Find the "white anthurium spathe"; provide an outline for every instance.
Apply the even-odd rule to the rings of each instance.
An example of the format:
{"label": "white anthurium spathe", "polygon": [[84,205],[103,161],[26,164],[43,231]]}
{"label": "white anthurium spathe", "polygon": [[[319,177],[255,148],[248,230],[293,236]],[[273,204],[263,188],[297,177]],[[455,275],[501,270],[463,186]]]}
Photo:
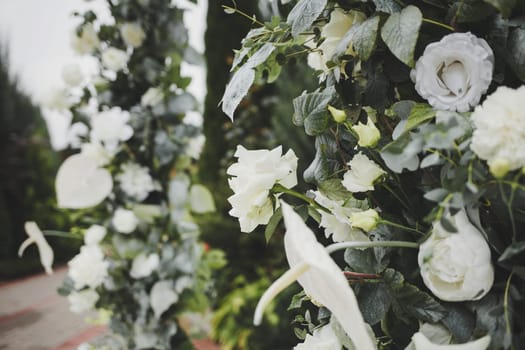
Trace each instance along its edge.
{"label": "white anthurium spathe", "polygon": [[419,246],[418,262],[420,267],[420,273],[426,286],[430,289],[435,296],[444,301],[461,301],[478,300],[488,293],[494,281],[494,269],[492,265],[490,249],[484,237],[475,226],[471,224],[464,210],[460,210],[456,215],[447,217],[457,228],[458,232],[454,233],[447,232],[438,221],[434,223],[432,233],[428,239]]}
{"label": "white anthurium spathe", "polygon": [[332,212],[330,214],[323,210],[318,210],[321,216],[320,226],[325,229],[325,235],[328,239],[331,235],[334,242],[357,241],[369,241],[369,238],[360,229],[353,227],[350,220],[350,217],[354,212],[362,210],[345,206],[344,200],[331,200],[318,191],[314,192],[316,202]]}
{"label": "white anthurium spathe", "polygon": [[454,33],[443,37],[440,41],[427,45],[422,56],[417,61],[415,67],[411,72],[411,77],[415,84],[415,88],[419,95],[428,101],[430,105],[438,109],[462,112],[466,112],[478,104],[482,96],[487,90],[492,80],[494,61],[494,53],[486,41],[470,33]]}
{"label": "white anthurium spathe", "polygon": [[204,185],[196,184],[191,187],[190,192],[190,203],[191,209],[194,213],[201,214],[212,212],[216,210],[214,201],[211,193]]}
{"label": "white anthurium spathe", "polygon": [[467,343],[461,344],[435,344],[428,340],[426,336],[423,333],[419,332],[414,334],[412,338],[412,343],[413,341],[416,350],[486,350],[489,346],[492,338],[488,335],[484,337]]}
{"label": "white anthurium spathe", "polygon": [[286,154],[282,155],[282,147],[278,146],[272,150],[248,150],[239,145],[234,155],[239,160],[227,169],[227,174],[233,176],[229,181],[229,185],[235,194],[227,198],[232,207],[229,214],[238,218],[242,232],[252,232],[258,225],[267,224],[274,212],[270,191],[276,183],[288,188],[293,188],[297,183],[297,158],[293,150],[289,150]]}
{"label": "white anthurium spathe", "polygon": [[156,318],[159,319],[164,312],[169,309],[169,307],[178,301],[179,297],[175,290],[173,282],[169,280],[163,280],[155,283],[150,293],[150,304],[154,312]]}
{"label": "white anthurium spathe", "polygon": [[334,330],[330,323],[320,328],[315,330],[314,330],[313,334],[307,334],[304,342],[296,345],[292,350],[341,350],[343,346],[340,340]]}
{"label": "white anthurium spathe", "polygon": [[84,241],[86,245],[97,245],[103,240],[107,233],[107,229],[103,226],[94,224],[96,225],[94,225],[90,226],[86,231],[84,235]]}
{"label": "white anthurium spathe", "polygon": [[91,120],[91,131],[90,136],[92,142],[97,142],[102,143],[109,153],[114,154],[117,150],[119,143],[129,140],[133,135],[133,128],[128,123],[130,116],[129,112],[125,111],[118,107],[114,107],[112,108],[98,113],[93,116]]}
{"label": "white anthurium spathe", "polygon": [[292,283],[297,280],[307,295],[330,310],[341,326],[348,335],[358,350],[376,350],[376,343],[370,336],[358,306],[357,300],[342,271],[332,259],[323,245],[317,241],[314,234],[306,225],[299,215],[285,202],[280,201],[286,228],[286,233],[284,239],[285,250],[290,269],[272,284],[265,292],[259,301],[254,316],[254,323],[257,325],[261,323],[264,310],[277,294]]}
{"label": "white anthurium spathe", "polygon": [[371,160],[365,155],[358,152],[348,164],[351,168],[344,175],[342,185],[351,192],[364,192],[374,190],[374,182],[386,173],[381,167]]}
{"label": "white anthurium spathe", "polygon": [[17,254],[21,257],[28,246],[34,243],[36,244],[38,249],[41,263],[45,270],[48,275],[53,273],[52,267],[54,258],[54,253],[52,249],[45,238],[42,232],[39,228],[35,222],[29,221],[31,222],[25,222],[24,227],[26,232],[29,237],[22,243]]}
{"label": "white anthurium spathe", "polygon": [[160,262],[159,254],[154,253],[147,255],[143,253],[134,258],[130,272],[130,276],[135,279],[138,279],[150,276],[158,267]]}
{"label": "white anthurium spathe", "polygon": [[113,181],[111,175],[107,169],[99,168],[99,161],[95,158],[82,153],[70,156],[63,162],[58,171],[55,182],[56,195],[59,208],[78,209],[88,208],[100,204],[107,196],[111,194],[113,187]]}
{"label": "white anthurium spathe", "polygon": [[70,304],[70,311],[74,313],[83,313],[92,310],[99,299],[99,294],[95,291],[91,289],[87,289],[77,292],[73,292],[68,295],[67,298]]}

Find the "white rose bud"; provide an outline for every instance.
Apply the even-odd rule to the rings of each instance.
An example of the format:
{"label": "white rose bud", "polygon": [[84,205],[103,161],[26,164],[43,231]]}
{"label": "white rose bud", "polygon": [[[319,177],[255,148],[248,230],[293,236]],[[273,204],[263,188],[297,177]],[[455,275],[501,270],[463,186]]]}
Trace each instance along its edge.
{"label": "white rose bud", "polygon": [[338,123],[340,123],[344,122],[347,118],[347,116],[344,110],[341,110],[329,105],[328,104],[328,109],[334,120],[335,121]]}
{"label": "white rose bud", "polygon": [[494,281],[494,271],[491,261],[490,249],[481,233],[469,221],[464,210],[449,218],[455,225],[458,230],[458,233],[448,233],[439,222],[434,223],[432,234],[419,248],[418,260],[421,275],[425,284],[435,296],[445,301],[459,301],[478,300],[488,293]]}
{"label": "white rose bud", "polygon": [[352,168],[344,174],[342,185],[351,192],[364,192],[374,190],[374,182],[386,173],[381,167],[371,160],[365,155],[358,152],[348,164]]}
{"label": "white rose bud", "polygon": [[415,83],[415,87],[420,96],[427,100],[429,104],[438,109],[462,112],[466,112],[479,103],[481,97],[487,90],[492,80],[494,57],[493,52],[485,40],[478,38],[470,33],[454,33],[444,37],[438,42],[430,44],[426,47],[424,52],[417,62],[415,68],[411,73],[411,78]]}
{"label": "white rose bud", "polygon": [[137,23],[124,23],[120,29],[121,35],[126,45],[136,48],[140,47],[142,45],[146,35],[141,26]]}
{"label": "white rose bud", "polygon": [[62,69],[61,74],[62,74],[62,78],[66,84],[72,87],[76,87],[80,85],[84,80],[84,75],[82,70],[79,64],[75,63],[65,65]]}
{"label": "white rose bud", "polygon": [[359,139],[357,144],[362,147],[372,147],[376,146],[380,138],[380,133],[378,129],[369,117],[366,125],[360,122],[356,125],[351,128],[357,134]]}
{"label": "white rose bud", "polygon": [[115,212],[112,219],[112,225],[118,232],[126,234],[132,233],[136,228],[139,223],[139,221],[133,211],[121,208],[117,208]]}
{"label": "white rose bud", "polygon": [[71,45],[75,51],[77,53],[81,55],[93,53],[92,52],[100,46],[100,41],[97,33],[92,24],[87,24],[82,27],[79,34],[75,32],[72,37],[71,41]]}
{"label": "white rose bud", "polygon": [[101,56],[102,62],[105,67],[113,72],[117,72],[127,67],[127,63],[129,58],[128,54],[124,51],[113,47],[110,47],[103,51]]}
{"label": "white rose bud", "polygon": [[513,89],[506,87],[500,87],[492,94],[486,98],[482,105],[477,106],[471,117],[474,125],[474,129],[471,146],[472,151],[480,158],[488,162],[491,172],[494,176],[499,177],[504,176],[507,171],[516,170],[525,166],[525,149],[522,144],[525,144],[525,85],[517,89]]}
{"label": "white rose bud", "polygon": [[376,228],[380,220],[379,214],[375,209],[369,209],[364,211],[359,212],[355,212],[350,215],[349,219],[353,228],[359,228],[367,232],[368,232]]}

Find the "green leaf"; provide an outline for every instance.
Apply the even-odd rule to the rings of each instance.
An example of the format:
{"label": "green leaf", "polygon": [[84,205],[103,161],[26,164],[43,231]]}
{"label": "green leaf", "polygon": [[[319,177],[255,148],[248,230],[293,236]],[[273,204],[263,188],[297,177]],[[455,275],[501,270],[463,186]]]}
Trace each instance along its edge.
{"label": "green leaf", "polygon": [[424,322],[436,323],[445,317],[447,313],[446,309],[428,294],[420,290],[416,286],[406,283],[401,287],[393,287],[393,295],[401,309],[408,314]]}
{"label": "green leaf", "polygon": [[521,81],[525,83],[525,28],[516,28],[510,33],[507,45],[508,51],[508,60],[511,67]]}
{"label": "green leaf", "polygon": [[382,283],[375,284],[366,284],[360,287],[357,298],[361,312],[366,323],[370,324],[372,326],[381,321],[385,316],[391,305],[392,298],[388,287]]}
{"label": "green leaf", "polygon": [[322,134],[328,126],[329,120],[329,115],[327,109],[328,104],[331,102],[335,94],[335,87],[331,87],[320,92],[316,92],[302,95],[294,99],[293,102],[294,111],[293,120],[294,124],[299,125],[304,125],[306,134],[313,136]]}
{"label": "green leaf", "polygon": [[224,95],[222,101],[222,108],[223,112],[229,116],[233,121],[233,115],[235,110],[241,101],[248,92],[255,79],[255,71],[248,67],[242,67],[235,73],[230,81],[226,87]]}
{"label": "green leaf", "polygon": [[308,298],[303,289],[302,291],[301,291],[293,296],[289,306],[288,305],[287,311],[292,310],[300,308],[302,305],[303,301],[307,300]]}
{"label": "green leaf", "polygon": [[347,249],[344,254],[344,258],[346,263],[350,266],[353,271],[364,273],[377,273],[381,272],[384,268],[384,266],[378,262],[374,253],[373,249],[367,249],[363,250],[357,249]]}
{"label": "green leaf", "polygon": [[414,67],[414,52],[419,34],[419,30],[423,19],[421,11],[416,6],[408,6],[399,13],[393,13],[384,24],[381,32],[381,36],[383,40],[392,53],[401,61],[410,67]]}
{"label": "green leaf", "polygon": [[452,5],[449,9],[446,20],[448,22],[455,23],[465,23],[481,21],[486,19],[495,12],[494,7],[488,4],[480,2],[480,0],[459,0],[452,4]]}
{"label": "green leaf", "polygon": [[359,58],[364,61],[368,60],[370,57],[377,44],[377,40],[380,18],[379,16],[374,16],[359,24],[354,25],[348,30],[340,41],[334,53],[334,58],[345,54],[351,44],[353,49]]}
{"label": "green leaf", "polygon": [[504,18],[509,18],[515,5],[516,5],[516,0],[483,0],[487,3],[493,6],[502,14]]}
{"label": "green leaf", "polygon": [[520,256],[525,257],[525,241],[520,241],[522,242],[516,242],[506,248],[502,255],[499,257],[498,261],[501,262],[507,262],[512,259]]}
{"label": "green leaf", "polygon": [[300,0],[296,5],[289,14],[287,18],[287,23],[291,25],[292,29],[292,35],[296,37],[303,32],[310,28],[316,19],[317,19],[324,9],[327,3],[327,0]]}
{"label": "green leaf", "polygon": [[277,209],[272,216],[269,221],[265,229],[265,238],[267,243],[269,242],[274,233],[282,218],[283,217],[281,209]]}
{"label": "green leaf", "polygon": [[246,63],[245,66],[249,68],[255,68],[266,61],[268,59],[275,49],[275,46],[270,43],[265,43],[262,47],[251,56]]}
{"label": "green leaf", "polygon": [[342,184],[341,179],[329,179],[318,184],[318,188],[321,193],[328,198],[332,200],[346,200],[352,197],[352,195]]}
{"label": "green leaf", "polygon": [[400,4],[394,0],[373,0],[374,3],[376,7],[376,11],[382,12],[390,14],[401,11],[401,7],[402,8]]}
{"label": "green leaf", "polygon": [[407,122],[405,126],[405,131],[411,130],[415,128],[421,124],[435,117],[436,111],[432,107],[425,103],[416,103],[412,108],[408,117]]}
{"label": "green leaf", "polygon": [[457,341],[461,343],[467,342],[471,337],[474,329],[475,323],[475,317],[473,313],[466,309],[464,305],[459,304],[455,303],[448,303],[444,305],[444,306],[448,313],[446,317],[441,320],[448,329],[452,334]]}

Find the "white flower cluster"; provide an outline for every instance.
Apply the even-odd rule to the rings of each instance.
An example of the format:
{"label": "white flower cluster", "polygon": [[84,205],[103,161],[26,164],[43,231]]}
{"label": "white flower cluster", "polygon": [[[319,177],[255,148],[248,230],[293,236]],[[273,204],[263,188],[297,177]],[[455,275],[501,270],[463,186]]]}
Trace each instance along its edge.
{"label": "white flower cluster", "polygon": [[472,139],[471,148],[480,158],[487,161],[491,169],[492,173],[498,176],[504,175],[507,171],[525,167],[525,149],[523,146],[525,143],[525,85],[517,89],[513,89],[506,87],[499,87],[494,93],[487,97],[483,104],[477,107],[472,115],[472,120],[474,124],[474,131]]}
{"label": "white flower cluster", "polygon": [[108,152],[114,154],[117,150],[119,143],[130,139],[133,134],[133,128],[128,123],[130,116],[129,112],[125,111],[118,107],[115,107],[98,113],[91,118],[91,131],[90,135],[93,142],[98,142],[104,145]]}
{"label": "white flower cluster", "polygon": [[282,147],[278,146],[272,150],[248,150],[239,145],[234,155],[239,160],[227,169],[227,174],[233,176],[229,181],[229,186],[235,193],[227,199],[232,206],[229,215],[239,218],[241,232],[251,232],[259,225],[268,223],[273,213],[273,204],[270,195],[270,191],[275,184],[279,184],[287,188],[293,188],[297,183],[297,157],[291,149],[282,157]]}
{"label": "white flower cluster", "polygon": [[128,162],[121,166],[121,172],[115,177],[120,183],[120,187],[124,192],[125,194],[139,202],[143,201],[155,188],[153,180],[147,167],[143,167],[135,163]]}
{"label": "white flower cluster", "polygon": [[109,262],[105,260],[103,250],[97,245],[85,245],[80,248],[80,253],[76,255],[73,259],[68,262],[69,269],[68,276],[72,279],[77,290],[85,287],[96,288],[102,284],[108,273]]}

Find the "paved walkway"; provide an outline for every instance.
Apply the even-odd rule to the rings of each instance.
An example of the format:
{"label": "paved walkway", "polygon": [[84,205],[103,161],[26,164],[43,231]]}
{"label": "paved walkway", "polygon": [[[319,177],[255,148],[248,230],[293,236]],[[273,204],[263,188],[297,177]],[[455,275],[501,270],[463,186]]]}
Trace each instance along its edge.
{"label": "paved walkway", "polygon": [[[49,276],[44,274],[6,283],[0,283],[0,350],[71,350],[76,349],[78,345],[102,334],[106,331],[104,327],[90,325],[84,322],[84,316],[70,313],[67,299],[58,295],[56,290],[60,285],[67,272],[66,268],[55,269],[55,274]],[[194,342],[198,350],[219,350],[217,346],[206,340]]]}

